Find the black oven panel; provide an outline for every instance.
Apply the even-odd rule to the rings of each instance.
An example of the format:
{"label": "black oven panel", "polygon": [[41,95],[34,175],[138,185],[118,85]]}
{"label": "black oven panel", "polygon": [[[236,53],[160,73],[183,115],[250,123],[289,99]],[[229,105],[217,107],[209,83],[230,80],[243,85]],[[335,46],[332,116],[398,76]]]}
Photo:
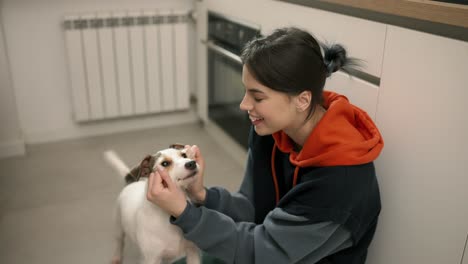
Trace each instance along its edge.
{"label": "black oven panel", "polygon": [[208,117],[212,121],[242,146],[247,147],[248,135],[251,123],[246,113],[240,110],[239,106],[244,94],[244,88],[242,82],[242,63],[240,59],[240,55],[243,47],[249,41],[260,34],[259,27],[246,25],[246,24],[224,16],[210,12],[208,15],[208,40],[206,44],[208,49]]}
{"label": "black oven panel", "polygon": [[208,20],[209,29],[208,30],[208,38],[217,44],[229,50],[238,55],[239,55],[244,45],[259,34],[259,29],[254,28],[235,22],[224,17],[213,13],[209,13]]}

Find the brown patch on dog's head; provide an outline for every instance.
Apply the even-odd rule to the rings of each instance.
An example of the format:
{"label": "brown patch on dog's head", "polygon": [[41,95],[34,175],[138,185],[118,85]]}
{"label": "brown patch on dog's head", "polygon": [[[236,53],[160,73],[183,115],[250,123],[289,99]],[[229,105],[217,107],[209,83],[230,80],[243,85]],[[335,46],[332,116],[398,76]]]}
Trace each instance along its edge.
{"label": "brown patch on dog's head", "polygon": [[161,153],[159,157],[156,160],[158,166],[162,167],[162,168],[170,173],[170,172],[174,166],[174,161],[172,157],[170,156],[168,156],[163,153]]}
{"label": "brown patch on dog's head", "polygon": [[127,183],[130,183],[138,181],[143,177],[149,177],[149,174],[154,171],[153,170],[156,160],[159,155],[160,154],[155,154],[157,155],[147,155],[140,163],[140,165],[136,166],[126,175],[125,179]]}
{"label": "brown patch on dog's head", "polygon": [[[141,161],[139,165],[135,166],[126,176],[125,179],[128,184],[139,181],[140,178],[149,177],[150,173],[154,172],[155,166],[158,165],[162,167],[167,171],[171,171],[174,164],[174,160],[173,159],[174,155],[164,155],[166,150],[162,150],[153,155],[148,155]],[[169,148],[177,150],[182,158],[188,158],[185,150],[185,145],[176,143],[170,145]]]}

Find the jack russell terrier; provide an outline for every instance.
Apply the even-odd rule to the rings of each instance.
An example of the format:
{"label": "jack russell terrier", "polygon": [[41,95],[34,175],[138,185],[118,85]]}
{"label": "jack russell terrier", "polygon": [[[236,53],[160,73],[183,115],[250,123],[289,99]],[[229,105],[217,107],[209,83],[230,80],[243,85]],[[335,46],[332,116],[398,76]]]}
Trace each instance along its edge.
{"label": "jack russell terrier", "polygon": [[142,256],[142,264],[171,263],[185,256],[187,264],[200,264],[199,250],[194,243],[185,239],[180,228],[171,224],[169,220],[170,215],[146,199],[148,175],[155,170],[157,164],[165,168],[173,182],[183,190],[197,177],[199,166],[182,145],[173,143],[170,148],[159,151],[155,154],[146,156],[139,165],[130,170],[114,151],[108,151],[104,153],[105,158],[110,164],[126,180],[127,184],[120,194],[117,202],[116,221],[115,253],[112,259],[112,264],[120,264],[122,260],[125,234],[129,236],[132,241],[138,246]]}

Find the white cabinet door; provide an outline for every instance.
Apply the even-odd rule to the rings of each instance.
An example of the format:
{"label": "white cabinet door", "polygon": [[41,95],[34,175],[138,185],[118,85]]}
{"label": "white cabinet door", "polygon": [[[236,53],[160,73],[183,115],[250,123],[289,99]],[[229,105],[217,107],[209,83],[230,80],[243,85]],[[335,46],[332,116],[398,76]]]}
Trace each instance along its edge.
{"label": "white cabinet door", "polygon": [[468,91],[468,43],[401,28],[389,26],[387,33],[382,77],[377,108],[376,120],[384,139],[385,145],[383,152],[376,164],[383,204],[380,220],[375,239],[369,253],[369,263],[385,264],[404,263],[414,263],[437,264],[446,263],[459,264],[461,258],[468,228],[468,109],[467,105]]}
{"label": "white cabinet door", "polygon": [[378,86],[372,84],[342,72],[337,72],[333,74],[327,80],[325,86],[325,90],[335,91],[336,92],[345,95],[349,100],[353,104],[361,108],[368,113],[369,116],[375,121],[375,116],[377,103],[378,93]]}

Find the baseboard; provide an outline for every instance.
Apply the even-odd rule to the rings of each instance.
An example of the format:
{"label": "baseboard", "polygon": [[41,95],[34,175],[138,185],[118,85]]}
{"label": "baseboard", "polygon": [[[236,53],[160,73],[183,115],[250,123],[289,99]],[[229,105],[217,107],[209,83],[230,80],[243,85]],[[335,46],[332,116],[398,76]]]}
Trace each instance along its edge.
{"label": "baseboard", "polygon": [[17,141],[5,142],[0,142],[0,159],[17,156],[24,156],[26,152],[25,147],[25,142],[20,140],[15,140]]}

